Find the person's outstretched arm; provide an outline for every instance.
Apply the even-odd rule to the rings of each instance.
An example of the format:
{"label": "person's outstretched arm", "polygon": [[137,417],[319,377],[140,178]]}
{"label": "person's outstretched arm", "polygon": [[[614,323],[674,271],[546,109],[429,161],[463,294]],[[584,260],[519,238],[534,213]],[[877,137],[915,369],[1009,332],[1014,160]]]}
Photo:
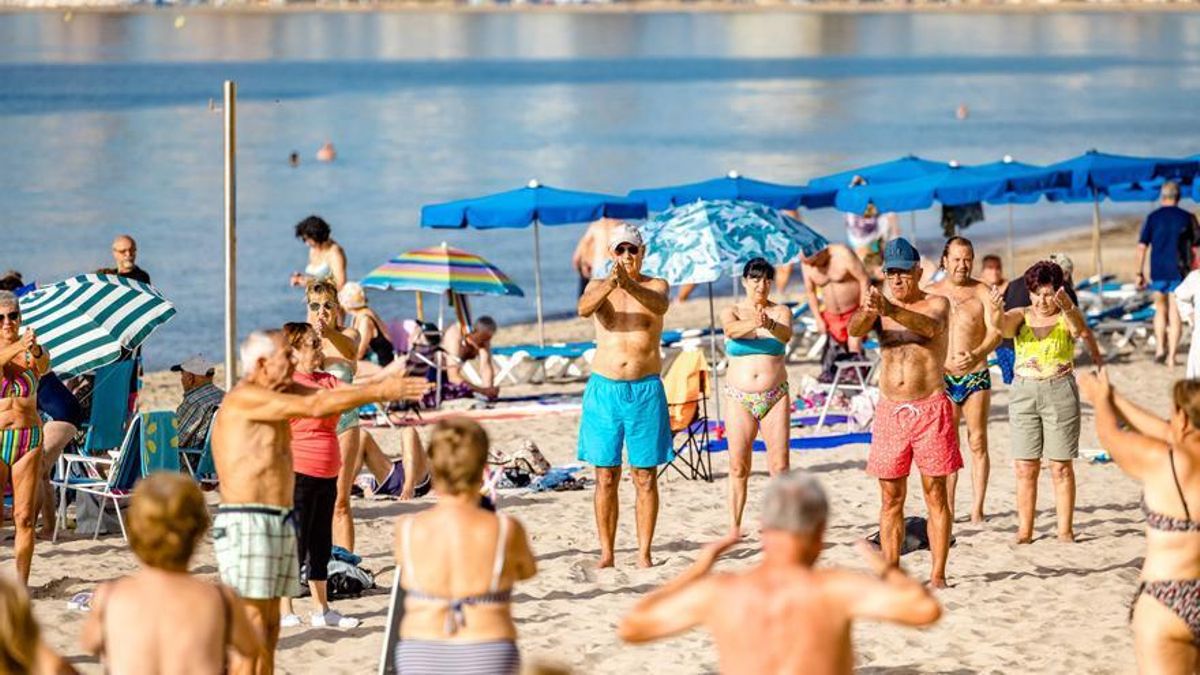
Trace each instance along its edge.
{"label": "person's outstretched arm", "polygon": [[724,538],[708,545],[701,551],[695,563],[669,583],[643,596],[622,619],[618,627],[618,634],[623,641],[634,643],[646,642],[680,633],[702,623],[714,599],[715,588],[714,577],[709,576],[710,569],[722,553],[741,539],[738,533],[732,532]]}
{"label": "person's outstretched arm", "polygon": [[1114,403],[1114,393],[1105,371],[1097,373],[1082,373],[1077,375],[1081,397],[1091,403],[1094,409],[1094,419],[1096,432],[1101,445],[1106,450],[1121,469],[1135,478],[1141,479],[1147,469],[1148,459],[1156,452],[1165,452],[1169,446],[1165,440],[1120,428],[1117,409]]}
{"label": "person's outstretched arm", "polygon": [[935,623],[941,616],[942,608],[926,586],[908,576],[900,567],[890,564],[866,542],[859,541],[858,550],[875,574],[875,578],[847,572],[839,585],[849,598],[849,613],[852,618],[872,619],[913,626],[925,626]]}
{"label": "person's outstretched arm", "polygon": [[430,383],[424,378],[396,375],[377,383],[363,386],[347,385],[331,389],[322,389],[303,395],[274,392],[261,387],[238,387],[225,396],[223,407],[231,405],[252,420],[267,422],[283,421],[298,418],[316,418],[329,416],[372,402],[398,400],[418,400],[430,389]]}

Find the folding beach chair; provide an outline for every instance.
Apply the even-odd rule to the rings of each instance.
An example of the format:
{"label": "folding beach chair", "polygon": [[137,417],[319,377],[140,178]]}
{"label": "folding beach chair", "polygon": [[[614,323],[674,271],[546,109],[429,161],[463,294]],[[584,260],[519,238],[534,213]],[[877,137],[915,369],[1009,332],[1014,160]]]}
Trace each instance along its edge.
{"label": "folding beach chair", "polygon": [[847,412],[841,409],[833,408],[832,404],[838,393],[845,392],[861,393],[866,391],[875,380],[880,360],[877,354],[878,343],[867,339],[864,343],[864,359],[857,359],[836,361],[834,375],[825,392],[825,398],[815,425],[819,429],[826,425],[831,413]]}
{"label": "folding beach chair", "polygon": [[[67,468],[63,478],[52,480],[52,484],[59,489],[64,498],[60,499],[59,518],[61,526],[56,529],[56,537],[66,520],[66,491],[73,491],[96,496],[101,504],[93,539],[97,539],[109,500],[115,506],[123,538],[128,539],[120,509],[120,501],[128,499],[137,481],[142,475],[141,461],[143,454],[154,455],[161,453],[175,456],[175,470],[178,470],[177,434],[172,433],[171,421],[174,417],[174,411],[159,411],[136,415],[119,447],[107,457],[64,454],[63,459]],[[78,465],[85,469],[82,476],[74,470]],[[107,468],[107,477],[103,479],[100,468]],[[141,433],[152,427],[153,433]],[[171,438],[175,439],[175,447],[171,448]]]}
{"label": "folding beach chair", "polygon": [[709,421],[707,411],[707,397],[709,393],[709,364],[699,349],[689,349],[679,354],[664,379],[675,455],[674,459],[659,470],[660,477],[671,467],[686,479],[702,479],[708,482],[712,481],[711,455],[709,451]]}
{"label": "folding beach chair", "polygon": [[120,361],[101,368],[96,371],[91,394],[91,407],[81,454],[92,456],[119,446],[127,431],[127,424],[130,418],[128,407],[133,369],[135,365],[133,361]]}
{"label": "folding beach chair", "polygon": [[214,485],[218,483],[214,461],[212,455],[212,432],[213,426],[211,422],[207,429],[203,447],[199,449],[191,448],[180,450],[186,457],[185,467],[194,479],[201,485]]}
{"label": "folding beach chair", "polygon": [[[495,378],[498,385],[507,381],[512,384],[574,381],[585,377],[590,371],[590,364],[595,352],[595,342],[556,343],[544,347],[528,344],[497,347],[492,350],[492,355],[499,369]],[[464,368],[468,376],[474,375],[473,369]]]}

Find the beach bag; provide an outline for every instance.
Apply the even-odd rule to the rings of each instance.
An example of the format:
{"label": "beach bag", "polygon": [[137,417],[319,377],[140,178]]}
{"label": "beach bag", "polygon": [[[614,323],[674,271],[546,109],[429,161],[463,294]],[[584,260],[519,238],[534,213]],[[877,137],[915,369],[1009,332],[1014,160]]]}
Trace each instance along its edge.
{"label": "beach bag", "polygon": [[[904,536],[901,547],[901,556],[912,552],[922,550],[929,550],[930,546],[927,531],[927,521],[924,517],[911,516],[904,519]],[[866,539],[878,549],[880,546],[880,533],[877,531]],[[950,541],[950,547],[956,543],[956,538],[952,535]]]}
{"label": "beach bag", "polygon": [[867,429],[872,424],[880,394],[878,389],[870,388],[854,396],[850,399],[850,418],[859,429]]}
{"label": "beach bag", "polygon": [[[76,533],[92,534],[96,531],[96,524],[100,514],[101,498],[95,495],[84,493],[76,493]],[[116,511],[110,502],[105,510],[99,529],[100,534],[107,534],[120,533],[122,529]]]}
{"label": "beach bag", "polygon": [[355,598],[361,596],[364,591],[375,587],[374,575],[370,571],[339,559],[331,559],[327,567],[327,592],[330,599],[336,599]]}

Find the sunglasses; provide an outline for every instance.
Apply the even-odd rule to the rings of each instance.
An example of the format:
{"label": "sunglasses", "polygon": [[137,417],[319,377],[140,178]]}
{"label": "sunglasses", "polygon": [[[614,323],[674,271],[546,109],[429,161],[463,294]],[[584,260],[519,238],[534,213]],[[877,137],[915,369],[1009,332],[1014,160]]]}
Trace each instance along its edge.
{"label": "sunglasses", "polygon": [[627,253],[631,255],[637,255],[640,249],[635,245],[621,244],[616,247],[615,252],[618,255],[623,255]]}
{"label": "sunglasses", "polygon": [[323,308],[330,311],[334,310],[337,307],[334,303],[327,301],[323,303],[312,302],[307,305],[310,311],[314,312],[318,311]]}
{"label": "sunglasses", "polygon": [[0,313],[0,321],[6,320],[13,323],[17,323],[20,319],[20,314],[19,310],[15,310],[7,313]]}

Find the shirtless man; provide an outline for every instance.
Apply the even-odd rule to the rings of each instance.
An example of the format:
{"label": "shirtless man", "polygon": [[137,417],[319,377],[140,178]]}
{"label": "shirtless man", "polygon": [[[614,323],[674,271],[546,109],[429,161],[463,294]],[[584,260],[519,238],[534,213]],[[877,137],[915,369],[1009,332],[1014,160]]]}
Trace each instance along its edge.
{"label": "shirtless man", "polygon": [[[830,339],[848,347],[850,352],[861,353],[861,339],[848,333],[849,321],[866,296],[870,287],[870,278],[864,265],[855,253],[843,244],[832,243],[810,255],[805,255],[802,260],[802,272],[810,309],[815,319],[817,331],[828,335]],[[821,306],[817,296],[817,288],[823,289],[824,308],[817,311]]]}
{"label": "shirtless man", "polygon": [[930,625],[939,619],[942,608],[923,585],[907,576],[897,565],[889,563],[863,542],[859,549],[872,574],[814,565],[822,550],[828,508],[824,493],[815,477],[799,470],[772,478],[766,490],[762,512],[762,562],[746,572],[712,574],[708,573],[720,554],[739,540],[736,532],[702,549],[696,562],[670,583],[644,596],[618,626],[619,636],[629,642],[645,642],[681,633],[699,625],[711,632],[718,651],[720,673],[851,673],[855,665],[851,642],[852,623],[863,618],[914,626]]}
{"label": "shirtless man", "polygon": [[578,443],[578,459],[592,464],[596,468],[595,513],[601,548],[598,567],[611,567],[614,563],[614,544],[618,515],[618,491],[622,462],[622,446],[626,447],[637,494],[635,503],[640,567],[649,567],[652,563],[650,552],[658,511],[657,467],[672,460],[672,439],[665,392],[660,376],[661,366],[660,345],[664,314],[668,310],[667,281],[640,274],[645,251],[641,235],[635,227],[622,223],[612,231],[608,245],[614,268],[605,280],[592,280],[577,304],[580,317],[594,319],[597,347],[584,397]]}
{"label": "shirtless man", "polygon": [[[499,387],[495,381],[497,371],[491,351],[491,342],[498,329],[496,321],[489,316],[482,316],[476,319],[471,330],[465,332],[462,324],[456,322],[445,331],[442,342],[443,347],[449,356],[446,366],[446,379],[443,400],[466,397],[476,393],[490,399],[499,397]],[[480,384],[476,384],[466,377],[462,367],[470,360],[477,360]]]}
{"label": "shirtless man", "polygon": [[575,248],[572,258],[572,265],[579,275],[579,291],[580,297],[585,292],[588,282],[594,279],[602,278],[605,266],[608,260],[609,240],[611,233],[622,221],[605,217],[591,223]]}
{"label": "shirtless man", "polygon": [[[945,297],[950,303],[949,338],[944,377],[946,393],[954,405],[956,430],[959,420],[965,417],[968,443],[972,458],[973,507],[971,513],[971,523],[981,523],[984,519],[984,505],[990,466],[987,435],[991,382],[988,361],[989,355],[1003,340],[998,325],[1003,312],[1003,295],[999,289],[991,288],[971,276],[974,260],[974,248],[969,240],[956,236],[947,240],[941,262],[946,274],[944,279],[926,289],[929,293]],[[958,473],[947,478],[948,504],[953,517]]]}
{"label": "shirtless man", "polygon": [[898,562],[904,533],[903,514],[911,462],[915,461],[919,470],[928,513],[928,535],[932,556],[931,586],[946,587],[945,571],[952,518],[947,501],[947,477],[963,467],[952,405],[946,394],[943,377],[948,348],[948,318],[951,304],[942,296],[930,295],[920,289],[921,271],[919,253],[904,237],[889,241],[884,249],[883,266],[890,299],[872,287],[865,302],[850,320],[849,334],[862,337],[875,327],[879,330],[881,347],[880,398],[876,408],[866,472],[879,479],[881,489],[880,538],[883,555],[892,565]]}
{"label": "shirtless man", "polygon": [[314,390],[294,384],[291,350],[279,331],[255,332],[241,346],[242,379],[225,397],[212,425],[212,452],[219,480],[221,502],[213,522],[214,550],[223,582],[233,588],[244,599],[249,617],[262,636],[265,652],[257,662],[237,661],[237,672],[266,674],[274,671],[274,652],[280,629],[279,599],[299,589],[297,547],[292,514],[294,480],[288,419],[324,417],[374,401],[418,398],[429,386],[423,378],[389,377],[373,385]]}

